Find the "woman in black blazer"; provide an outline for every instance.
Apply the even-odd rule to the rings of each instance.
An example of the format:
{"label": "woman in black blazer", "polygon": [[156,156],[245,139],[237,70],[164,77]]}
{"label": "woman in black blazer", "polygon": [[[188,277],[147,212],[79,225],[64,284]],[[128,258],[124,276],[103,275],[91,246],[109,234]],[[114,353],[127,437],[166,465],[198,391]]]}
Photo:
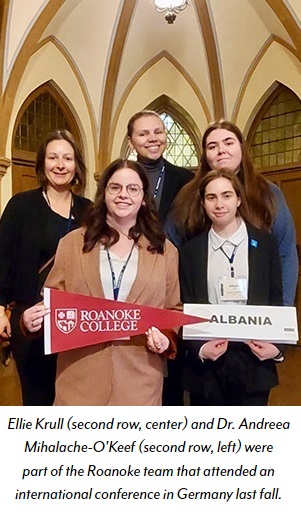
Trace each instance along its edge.
{"label": "woman in black blazer", "polygon": [[[250,223],[242,187],[237,177],[227,170],[214,171],[206,174],[200,183],[201,209],[204,231],[181,247],[180,251],[180,278],[182,299],[183,303],[223,303],[225,298],[221,296],[221,288],[226,282],[239,283],[239,293],[231,303],[261,305],[282,305],[281,265],[276,241],[271,234],[253,227]],[[190,392],[190,405],[267,405],[270,389],[278,384],[278,380],[275,362],[283,360],[283,355],[274,344],[253,340],[245,343],[229,342],[225,339],[209,341],[186,341],[186,362],[184,376],[184,388]]]}

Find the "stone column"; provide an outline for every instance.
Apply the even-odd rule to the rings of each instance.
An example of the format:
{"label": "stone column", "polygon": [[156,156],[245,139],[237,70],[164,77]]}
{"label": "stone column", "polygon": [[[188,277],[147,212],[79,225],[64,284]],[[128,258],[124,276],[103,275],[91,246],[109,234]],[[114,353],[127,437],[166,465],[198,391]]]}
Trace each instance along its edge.
{"label": "stone column", "polygon": [[1,211],[1,181],[3,177],[7,172],[8,167],[11,165],[11,160],[8,158],[0,156],[0,213]]}

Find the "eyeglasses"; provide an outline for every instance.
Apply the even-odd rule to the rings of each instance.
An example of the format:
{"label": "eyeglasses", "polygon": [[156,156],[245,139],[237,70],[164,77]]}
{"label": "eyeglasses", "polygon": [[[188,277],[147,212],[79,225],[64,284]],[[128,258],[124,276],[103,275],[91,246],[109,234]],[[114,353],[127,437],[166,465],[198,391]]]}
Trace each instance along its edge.
{"label": "eyeglasses", "polygon": [[[138,196],[139,194],[143,189],[143,188],[136,184],[130,184],[125,186],[125,188],[128,194],[133,197]],[[115,195],[119,194],[123,190],[124,186],[118,183],[111,183],[107,185],[106,189],[110,194]]]}

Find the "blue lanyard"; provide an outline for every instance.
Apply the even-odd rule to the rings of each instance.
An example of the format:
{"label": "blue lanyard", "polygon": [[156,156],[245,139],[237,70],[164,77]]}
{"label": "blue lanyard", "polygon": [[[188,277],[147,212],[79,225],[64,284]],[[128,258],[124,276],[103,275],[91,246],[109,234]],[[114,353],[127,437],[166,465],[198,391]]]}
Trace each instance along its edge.
{"label": "blue lanyard", "polygon": [[236,254],[238,247],[239,246],[235,246],[232,253],[231,257],[228,256],[224,250],[222,246],[220,248],[221,250],[228,260],[230,264],[230,275],[232,279],[234,276],[234,268],[233,266],[234,258]]}
{"label": "blue lanyard", "polygon": [[133,245],[129,254],[121,270],[116,284],[116,277],[110,253],[108,249],[106,248],[107,255],[110,267],[112,279],[113,294],[114,300],[117,300],[118,298],[119,293],[121,284],[123,277],[125,271],[132,254],[134,247],[135,243],[133,243]]}
{"label": "blue lanyard", "polygon": [[161,170],[158,178],[157,181],[154,192],[153,197],[154,200],[157,197],[159,189],[163,176],[165,168],[164,164]]}

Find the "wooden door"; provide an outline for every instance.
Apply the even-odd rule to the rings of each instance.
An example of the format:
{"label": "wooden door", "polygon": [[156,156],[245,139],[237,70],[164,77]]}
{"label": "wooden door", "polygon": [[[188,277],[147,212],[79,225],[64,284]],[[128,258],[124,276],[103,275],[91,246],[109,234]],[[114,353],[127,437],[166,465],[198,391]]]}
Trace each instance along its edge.
{"label": "wooden door", "polygon": [[19,192],[21,192],[35,188],[39,187],[35,172],[35,153],[27,152],[23,154],[19,152],[18,156],[13,156],[12,169],[12,194],[14,195]]}

